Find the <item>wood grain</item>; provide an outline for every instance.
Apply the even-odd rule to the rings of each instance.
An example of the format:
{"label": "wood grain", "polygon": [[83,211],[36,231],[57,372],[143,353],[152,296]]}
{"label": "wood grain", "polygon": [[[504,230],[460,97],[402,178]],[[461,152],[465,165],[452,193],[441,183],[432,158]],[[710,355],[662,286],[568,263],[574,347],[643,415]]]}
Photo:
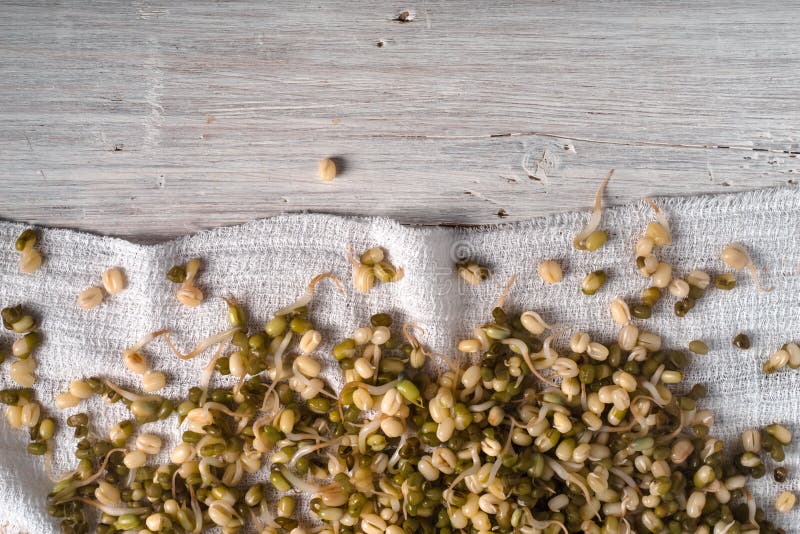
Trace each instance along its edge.
{"label": "wood grain", "polygon": [[[792,183],[800,172],[797,126],[800,122],[800,36],[796,4],[745,2],[516,2],[348,2],[336,0],[299,3],[282,0],[269,2],[5,2],[0,17],[0,217],[74,228],[144,240],[154,240],[287,211],[316,211],[390,216],[407,223],[479,224],[523,219],[555,211],[589,207],[597,184],[610,167],[617,169],[606,195],[615,204],[647,195],[729,191]],[[329,155],[341,158],[345,166],[332,184],[322,182],[317,175],[318,160]],[[406,8],[414,15],[411,23],[394,20]]]}

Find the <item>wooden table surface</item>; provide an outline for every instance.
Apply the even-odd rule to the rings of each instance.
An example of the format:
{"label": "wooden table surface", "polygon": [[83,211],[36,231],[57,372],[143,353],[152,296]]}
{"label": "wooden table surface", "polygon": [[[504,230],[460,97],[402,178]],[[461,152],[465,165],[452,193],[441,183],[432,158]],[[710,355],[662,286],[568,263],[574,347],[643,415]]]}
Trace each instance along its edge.
{"label": "wooden table surface", "polygon": [[[606,192],[609,203],[620,203],[643,196],[732,191],[795,183],[800,172],[800,29],[797,4],[729,0],[707,3],[543,1],[441,2],[351,2],[339,0],[247,2],[83,1],[3,2],[0,18],[0,218],[69,227],[150,241],[293,210],[389,216],[407,223],[481,224],[524,219],[560,210],[590,207],[597,185],[610,167],[617,170]],[[340,158],[344,169],[332,184],[318,179],[317,162],[326,155]]]}

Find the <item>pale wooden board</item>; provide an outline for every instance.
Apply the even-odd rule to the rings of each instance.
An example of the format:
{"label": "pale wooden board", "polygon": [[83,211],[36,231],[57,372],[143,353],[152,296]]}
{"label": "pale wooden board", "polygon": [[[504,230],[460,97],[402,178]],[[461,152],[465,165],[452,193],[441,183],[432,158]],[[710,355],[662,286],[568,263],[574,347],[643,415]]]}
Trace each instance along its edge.
{"label": "pale wooden board", "polygon": [[[0,217],[151,240],[289,211],[304,210],[390,216],[408,223],[480,224],[523,219],[559,210],[590,207],[597,184],[610,167],[617,168],[606,198],[614,204],[648,195],[729,191],[792,183],[800,170],[797,129],[800,124],[800,34],[797,4],[724,1],[699,6],[694,2],[434,2],[332,2],[3,2],[0,18]],[[343,159],[345,170],[331,185],[317,179],[317,161],[330,154]],[[416,13],[413,23],[392,20],[405,8]]]}

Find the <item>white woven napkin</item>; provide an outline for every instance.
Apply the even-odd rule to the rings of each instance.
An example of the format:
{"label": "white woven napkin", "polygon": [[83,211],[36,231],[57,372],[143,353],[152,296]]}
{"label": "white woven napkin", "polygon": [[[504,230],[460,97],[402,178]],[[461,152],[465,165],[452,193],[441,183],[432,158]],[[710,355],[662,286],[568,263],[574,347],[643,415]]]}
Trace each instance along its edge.
{"label": "white woven napkin", "polygon": [[[36,393],[47,408],[72,379],[97,375],[107,376],[135,389],[138,382],[122,365],[120,351],[150,331],[169,328],[186,351],[198,340],[226,328],[223,297],[231,292],[247,307],[253,327],[261,327],[274,311],[302,294],[311,276],[330,270],[348,282],[346,294],[339,294],[331,283],[320,284],[312,306],[313,318],[329,344],[344,338],[376,312],[386,311],[425,326],[424,343],[437,350],[452,353],[455,341],[487,318],[503,284],[514,274],[520,275],[506,304],[509,308],[538,310],[549,321],[573,325],[607,341],[616,333],[607,306],[614,297],[636,299],[647,282],[635,272],[632,246],[654,214],[644,203],[604,210],[602,227],[609,229],[610,241],[595,254],[573,249],[572,238],[588,219],[588,213],[568,213],[517,224],[470,229],[406,227],[385,219],[344,218],[322,215],[289,215],[202,233],[151,247],[66,230],[44,229],[40,231],[44,266],[33,275],[20,274],[13,244],[24,225],[0,222],[0,306],[22,304],[39,316],[44,343],[37,351]],[[653,318],[639,323],[663,336],[666,346],[682,348],[692,339],[704,339],[711,348],[709,355],[695,357],[686,380],[708,384],[711,395],[703,404],[716,413],[715,433],[731,441],[745,428],[779,421],[799,431],[800,371],[784,370],[767,378],[760,370],[762,362],[785,342],[800,339],[800,189],[778,189],[739,194],[658,200],[670,219],[675,244],[657,252],[682,275],[697,267],[713,273],[726,270],[719,258],[722,245],[735,241],[746,244],[767,285],[776,287],[772,293],[758,293],[745,273],[738,273],[739,287],[729,292],[711,289],[684,319],[672,314],[672,298],[664,298]],[[25,432],[12,430],[3,418],[0,425],[0,531],[41,533],[58,531],[46,513],[46,496],[50,486],[42,458],[27,456]],[[393,263],[404,267],[407,276],[399,283],[380,284],[366,296],[353,292],[345,251],[351,242],[357,252],[376,244],[386,248]],[[152,367],[170,375],[165,394],[176,398],[197,382],[208,355],[184,363],[171,354],[159,340],[145,348]],[[173,285],[164,278],[169,266],[196,256],[205,262],[198,280],[208,298],[200,308],[188,309],[175,302]],[[125,269],[129,288],[89,312],[76,306],[78,291],[100,282],[100,272],[113,265]],[[779,486],[768,476],[752,484],[760,504],[769,509],[780,490],[800,490],[798,450],[794,444],[786,453],[790,480]],[[466,286],[453,273],[454,259],[473,258],[492,268],[494,277],[477,288]],[[93,400],[66,412],[90,411],[96,432],[104,433],[110,424],[129,417],[124,409]],[[74,440],[61,417],[53,461],[56,474],[74,467]],[[558,259],[566,269],[562,284],[543,284],[536,271],[538,261]],[[593,297],[583,296],[578,287],[584,274],[602,268],[609,274],[605,287]],[[747,332],[754,346],[745,352],[732,347],[731,339],[739,332]],[[151,427],[173,441],[177,434],[175,418]],[[796,533],[800,517],[797,511],[778,521]],[[0,387],[12,387],[6,362],[0,368]],[[13,337],[0,333],[0,346],[8,347]],[[339,376],[330,368],[327,375],[337,385]]]}

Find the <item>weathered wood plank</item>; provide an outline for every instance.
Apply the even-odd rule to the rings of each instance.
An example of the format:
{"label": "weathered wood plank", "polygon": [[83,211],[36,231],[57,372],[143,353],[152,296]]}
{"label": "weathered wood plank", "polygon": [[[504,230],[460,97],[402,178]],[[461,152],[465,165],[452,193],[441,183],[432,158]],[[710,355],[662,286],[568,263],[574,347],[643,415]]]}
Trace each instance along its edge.
{"label": "weathered wood plank", "polygon": [[[800,41],[795,4],[761,6],[746,2],[679,3],[494,2],[481,7],[472,2],[354,3],[331,0],[303,6],[292,2],[135,2],[5,3],[0,18],[0,217],[150,240],[288,211],[306,210],[391,216],[408,223],[476,224],[518,219],[590,205],[597,182],[611,166],[618,170],[607,192],[612,203],[652,194],[679,194],[747,189],[794,182],[799,172],[797,126],[800,122]],[[317,159],[329,155],[341,156],[347,167],[332,185],[316,177]],[[413,23],[393,21],[404,8],[414,12]]]}

